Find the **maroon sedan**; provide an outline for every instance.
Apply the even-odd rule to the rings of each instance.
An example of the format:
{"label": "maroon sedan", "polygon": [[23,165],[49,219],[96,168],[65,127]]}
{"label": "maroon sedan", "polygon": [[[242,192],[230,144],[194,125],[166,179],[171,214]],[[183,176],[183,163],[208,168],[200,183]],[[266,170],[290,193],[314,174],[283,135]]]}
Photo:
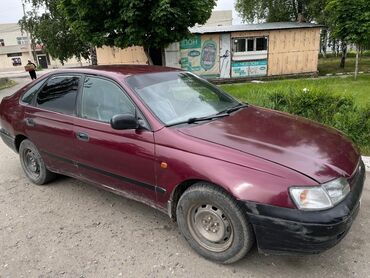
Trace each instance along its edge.
{"label": "maroon sedan", "polygon": [[37,80],[2,100],[0,108],[2,140],[19,154],[21,164],[26,175],[33,183],[41,185],[50,182],[58,173],[90,182],[119,194],[148,204],[166,213],[177,222],[184,237],[199,254],[209,259],[223,263],[234,262],[245,256],[255,241],[260,251],[279,253],[317,253],[332,247],[345,236],[358,212],[365,176],[365,170],[359,153],[350,140],[338,131],[299,117],[239,102],[208,82],[190,73],[169,68],[149,66],[101,66],[92,68],[56,71]]}

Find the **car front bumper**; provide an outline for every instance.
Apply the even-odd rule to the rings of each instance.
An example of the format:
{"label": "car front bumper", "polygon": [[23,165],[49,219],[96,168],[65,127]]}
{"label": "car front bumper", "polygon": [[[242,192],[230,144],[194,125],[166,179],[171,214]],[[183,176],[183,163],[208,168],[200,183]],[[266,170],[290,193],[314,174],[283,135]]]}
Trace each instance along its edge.
{"label": "car front bumper", "polygon": [[287,254],[291,253],[298,254],[313,254],[322,252],[332,247],[342,240],[349,230],[359,211],[360,205],[360,200],[365,178],[365,168],[362,161],[355,175],[351,181],[351,191],[343,201],[331,209],[320,211],[303,211],[295,209],[284,208],[254,203],[245,202],[249,221],[252,223],[256,237],[258,248],[262,253]]}

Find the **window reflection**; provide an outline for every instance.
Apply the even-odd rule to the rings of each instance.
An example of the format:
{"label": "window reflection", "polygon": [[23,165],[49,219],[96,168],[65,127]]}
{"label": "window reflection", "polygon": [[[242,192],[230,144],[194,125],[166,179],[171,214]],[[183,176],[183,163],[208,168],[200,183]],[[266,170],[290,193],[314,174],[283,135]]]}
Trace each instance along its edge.
{"label": "window reflection", "polygon": [[124,92],[116,85],[112,82],[101,78],[87,77],[84,82],[82,99],[81,108],[81,116],[88,119],[95,120],[103,122],[110,122],[111,118],[115,115],[122,114],[134,114],[135,110],[134,106]]}
{"label": "window reflection", "polygon": [[76,97],[80,78],[75,76],[73,77],[57,77],[50,79],[40,92],[37,97],[37,104],[39,107],[62,113],[67,114],[73,114],[75,106]]}

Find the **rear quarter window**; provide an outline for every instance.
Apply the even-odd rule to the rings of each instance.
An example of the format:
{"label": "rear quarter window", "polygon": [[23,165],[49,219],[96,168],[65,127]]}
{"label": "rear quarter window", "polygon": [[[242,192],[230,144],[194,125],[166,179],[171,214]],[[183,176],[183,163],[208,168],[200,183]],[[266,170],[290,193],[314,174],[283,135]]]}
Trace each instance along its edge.
{"label": "rear quarter window", "polygon": [[34,85],[26,91],[23,95],[21,99],[21,102],[25,104],[31,104],[31,103],[33,99],[36,94],[46,81],[45,79],[44,79]]}

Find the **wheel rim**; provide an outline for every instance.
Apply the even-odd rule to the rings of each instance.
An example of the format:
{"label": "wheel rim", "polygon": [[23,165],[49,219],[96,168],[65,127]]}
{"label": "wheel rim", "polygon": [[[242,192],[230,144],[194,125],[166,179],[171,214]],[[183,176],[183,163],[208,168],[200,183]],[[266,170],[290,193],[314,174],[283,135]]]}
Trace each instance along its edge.
{"label": "wheel rim", "polygon": [[37,155],[34,151],[30,149],[26,149],[24,152],[24,157],[23,162],[24,160],[25,169],[28,175],[34,179],[37,179],[40,175],[40,163]]}
{"label": "wheel rim", "polygon": [[215,206],[210,204],[202,204],[193,206],[189,211],[187,218],[188,226],[191,234],[198,244],[210,251],[217,252],[223,252],[229,248],[233,240],[234,234],[233,229],[231,223],[226,215],[222,210]]}

